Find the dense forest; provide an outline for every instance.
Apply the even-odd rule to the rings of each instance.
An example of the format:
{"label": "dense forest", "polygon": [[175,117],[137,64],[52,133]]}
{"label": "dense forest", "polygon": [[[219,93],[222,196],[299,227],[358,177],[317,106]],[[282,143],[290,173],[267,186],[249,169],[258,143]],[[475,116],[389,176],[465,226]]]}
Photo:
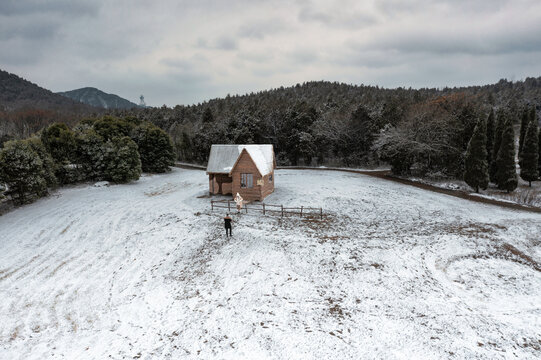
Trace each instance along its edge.
{"label": "dense forest", "polygon": [[333,82],[311,82],[238,96],[228,96],[195,105],[140,109],[114,112],[118,116],[132,116],[154,123],[169,133],[173,140],[179,160],[190,162],[205,163],[211,143],[272,143],[275,147],[279,165],[308,165],[368,166],[391,162],[394,171],[400,173],[415,171],[421,175],[433,174],[452,177],[461,177],[464,170],[464,159],[468,143],[479,119],[487,117],[491,110],[503,111],[513,124],[518,124],[524,107],[541,107],[541,78],[528,78],[523,81],[514,82],[502,80],[492,85],[436,89],[386,89],[375,86],[351,85]]}
{"label": "dense forest", "polygon": [[[212,143],[270,143],[274,145],[279,165],[326,165],[356,167],[390,163],[395,173],[413,173],[423,176],[463,177],[467,147],[476,125],[481,118],[486,119],[491,111],[502,112],[511,123],[518,126],[525,108],[541,108],[541,77],[514,82],[503,79],[492,85],[437,89],[433,88],[414,89],[408,88],[385,89],[375,86],[353,85],[334,82],[310,82],[243,95],[228,96],[189,106],[137,108],[128,110],[109,110],[107,114],[122,118],[131,118],[152,123],[163,129],[171,136],[178,160],[205,164]],[[56,120],[71,126],[90,113],[78,112],[75,116],[67,112],[62,114],[55,110],[40,110],[25,108],[10,112],[4,108],[0,113],[0,141],[12,138],[24,138]]]}

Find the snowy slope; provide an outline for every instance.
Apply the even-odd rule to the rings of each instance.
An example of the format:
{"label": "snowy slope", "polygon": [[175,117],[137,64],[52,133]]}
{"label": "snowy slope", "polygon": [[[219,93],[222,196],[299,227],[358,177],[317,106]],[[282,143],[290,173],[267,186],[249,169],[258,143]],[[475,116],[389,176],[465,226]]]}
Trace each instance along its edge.
{"label": "snowy slope", "polygon": [[275,193],[267,198],[266,203],[323,207],[328,215],[325,222],[246,214],[234,215],[233,239],[224,238],[220,211],[210,212],[209,199],[196,197],[206,192],[208,181],[204,171],[175,169],[171,174],[144,177],[134,184],[100,187],[85,185],[62,189],[54,195],[0,217],[0,359],[202,358],[239,359],[347,359],[370,358],[398,359],[485,358],[538,358],[541,354],[541,244],[541,215],[470,202],[357,174],[323,171],[277,170]]}

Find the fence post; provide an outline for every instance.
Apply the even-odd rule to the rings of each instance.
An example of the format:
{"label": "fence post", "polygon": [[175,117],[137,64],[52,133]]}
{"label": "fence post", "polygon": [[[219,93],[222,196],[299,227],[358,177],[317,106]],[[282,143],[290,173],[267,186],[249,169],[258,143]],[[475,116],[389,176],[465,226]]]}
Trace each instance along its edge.
{"label": "fence post", "polygon": [[248,211],[248,208],[246,203],[245,208],[245,212],[247,215]]}
{"label": "fence post", "polygon": [[212,199],[211,201],[211,209],[213,212],[213,205],[214,201]]}
{"label": "fence post", "polygon": [[283,205],[281,205],[281,216],[283,217],[284,216],[284,212]]}
{"label": "fence post", "polygon": [[231,212],[230,205],[230,200],[227,201],[228,205],[228,212]]}
{"label": "fence post", "polygon": [[263,210],[263,215],[265,215],[265,204],[264,203],[262,204]]}
{"label": "fence post", "polygon": [[300,215],[301,218],[302,216],[303,210],[303,206],[301,206]]}
{"label": "fence post", "polygon": [[322,212],[322,208],[320,208],[320,216],[321,220],[323,217]]}

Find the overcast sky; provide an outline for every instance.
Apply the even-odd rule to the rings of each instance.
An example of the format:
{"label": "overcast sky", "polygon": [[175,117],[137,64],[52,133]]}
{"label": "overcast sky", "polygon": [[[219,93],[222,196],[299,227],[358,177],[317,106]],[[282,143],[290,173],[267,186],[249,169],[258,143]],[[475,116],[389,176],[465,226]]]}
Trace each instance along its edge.
{"label": "overcast sky", "polygon": [[541,0],[465,0],[289,1],[235,0],[222,1],[74,0],[0,0],[0,68],[16,74],[53,91],[62,91],[91,86],[138,103],[139,94],[144,94],[147,104],[155,106],[197,103],[212,98],[291,85],[312,80],[324,80],[389,87],[438,87],[494,83],[500,79],[519,80],[529,76],[541,76]]}

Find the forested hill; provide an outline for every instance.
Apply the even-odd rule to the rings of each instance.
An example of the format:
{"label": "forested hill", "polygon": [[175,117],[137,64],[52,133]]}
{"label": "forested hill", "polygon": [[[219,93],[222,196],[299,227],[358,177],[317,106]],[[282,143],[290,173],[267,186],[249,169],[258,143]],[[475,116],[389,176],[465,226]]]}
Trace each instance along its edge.
{"label": "forested hill", "polygon": [[[283,164],[310,163],[314,161],[320,164],[340,164],[348,166],[375,162],[371,149],[378,134],[386,127],[396,127],[407,122],[422,123],[443,119],[446,129],[454,129],[460,138],[459,143],[466,142],[476,119],[481,116],[487,116],[490,109],[505,108],[518,121],[519,113],[525,105],[541,106],[541,77],[514,82],[503,80],[491,85],[436,89],[417,89],[405,88],[387,89],[374,86],[352,85],[327,81],[311,82],[238,96],[228,96],[195,105],[140,109],[115,112],[120,116],[132,115],[152,122],[169,132],[177,146],[179,159],[205,163],[211,143],[271,143],[275,145],[279,162]],[[450,134],[445,134],[447,140]]]}
{"label": "forested hill", "polygon": [[29,108],[47,110],[79,111],[84,110],[93,110],[88,106],[73,100],[52,92],[39,86],[16,75],[0,70],[0,110],[11,111]]}
{"label": "forested hill", "polygon": [[107,109],[129,109],[137,107],[138,105],[115,94],[109,94],[92,87],[87,87],[79,89],[63,92],[59,92],[58,94],[69,98],[76,101],[96,107]]}
{"label": "forested hill", "polygon": [[55,121],[62,121],[73,126],[81,117],[100,114],[102,110],[73,100],[50,91],[39,86],[16,75],[0,70],[0,146],[5,139],[26,137]]}

